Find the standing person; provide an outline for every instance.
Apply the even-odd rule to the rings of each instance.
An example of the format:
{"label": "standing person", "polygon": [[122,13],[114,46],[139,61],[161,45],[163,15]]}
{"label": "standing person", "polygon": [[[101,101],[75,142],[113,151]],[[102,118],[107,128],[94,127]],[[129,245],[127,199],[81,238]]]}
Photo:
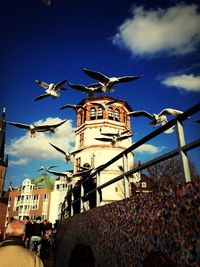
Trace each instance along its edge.
{"label": "standing person", "polygon": [[30,239],[30,244],[29,249],[36,252],[37,255],[40,256],[41,246],[43,235],[44,226],[41,220],[41,218],[39,215],[36,219],[36,220],[33,224],[33,233]]}
{"label": "standing person", "polygon": [[46,226],[44,233],[43,239],[42,243],[43,247],[44,258],[48,258],[52,248],[53,238],[53,230],[52,225],[51,223],[47,223]]}
{"label": "standing person", "polygon": [[26,231],[25,236],[25,245],[28,250],[30,246],[30,239],[33,234],[33,224],[30,220],[30,218],[31,217],[27,216],[25,218],[25,226],[26,224],[25,233]]}
{"label": "standing person", "polygon": [[0,243],[0,265],[3,267],[36,267],[44,267],[42,262],[40,258],[36,255],[25,248],[25,244],[23,240],[25,236],[25,223],[19,220],[13,220],[13,221],[9,223],[5,230],[5,235],[6,239]]}

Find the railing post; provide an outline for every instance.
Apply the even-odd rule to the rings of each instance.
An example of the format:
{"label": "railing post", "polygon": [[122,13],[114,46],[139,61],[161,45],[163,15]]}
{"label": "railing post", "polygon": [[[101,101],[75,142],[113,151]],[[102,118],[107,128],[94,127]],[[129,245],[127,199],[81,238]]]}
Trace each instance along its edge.
{"label": "railing post", "polygon": [[[100,193],[97,189],[96,192],[96,207],[100,206]],[[96,175],[96,189],[100,184],[100,172],[97,172]]]}
{"label": "railing post", "polygon": [[[83,212],[83,199],[81,198],[80,201],[80,212]],[[82,183],[80,187],[81,187],[81,197],[83,196],[84,196],[84,188]]]}
{"label": "railing post", "polygon": [[[129,196],[129,181],[127,177],[125,175],[124,178],[124,198],[128,198]],[[128,156],[127,154],[123,154],[123,172],[127,172],[128,170]]]}
{"label": "railing post", "polygon": [[184,130],[183,127],[182,122],[181,122],[177,120],[176,125],[177,131],[177,135],[179,151],[180,156],[182,165],[183,173],[185,181],[186,182],[190,182],[191,180],[190,170],[189,165],[187,154],[187,152],[185,152],[182,150],[182,146],[186,145],[185,144]]}
{"label": "railing post", "polygon": [[74,211],[72,203],[74,200],[74,195],[72,192],[71,197],[71,201],[70,212],[70,216],[73,216],[74,215]]}

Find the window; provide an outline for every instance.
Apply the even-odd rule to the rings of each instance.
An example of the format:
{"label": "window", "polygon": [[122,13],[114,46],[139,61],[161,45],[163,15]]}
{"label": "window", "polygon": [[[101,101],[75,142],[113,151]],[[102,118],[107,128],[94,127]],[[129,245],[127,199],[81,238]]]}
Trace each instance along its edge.
{"label": "window", "polygon": [[141,185],[142,188],[146,188],[147,187],[146,182],[142,182]]}
{"label": "window", "polygon": [[81,133],[80,134],[80,147],[84,145],[84,132],[83,132]]}
{"label": "window", "polygon": [[113,108],[111,107],[109,107],[108,112],[108,118],[111,120],[113,120],[113,116],[114,118],[113,113]]}
{"label": "window", "polygon": [[97,117],[98,119],[102,119],[103,117],[103,108],[101,107],[99,107],[97,111]]}
{"label": "window", "polygon": [[90,120],[95,120],[96,118],[96,109],[95,108],[91,108],[90,111]]}
{"label": "window", "polygon": [[76,159],[76,171],[79,171],[80,170],[79,166],[81,166],[81,158],[80,157]]}
{"label": "window", "polygon": [[115,119],[116,121],[120,121],[120,113],[119,109],[115,109]]}
{"label": "window", "polygon": [[38,195],[33,195],[33,200],[38,200]]}
{"label": "window", "polygon": [[85,114],[83,110],[81,113],[81,123],[82,125],[85,121]]}

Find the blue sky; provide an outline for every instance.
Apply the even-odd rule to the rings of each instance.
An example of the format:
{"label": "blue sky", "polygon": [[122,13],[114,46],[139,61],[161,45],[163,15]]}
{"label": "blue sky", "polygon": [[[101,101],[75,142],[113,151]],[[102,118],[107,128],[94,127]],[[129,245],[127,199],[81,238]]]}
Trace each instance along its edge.
{"label": "blue sky", "polygon": [[[115,91],[108,96],[126,100],[134,110],[142,109],[152,113],[158,113],[165,108],[174,108],[184,111],[200,101],[200,8],[199,1],[166,1],[133,1],[129,0],[119,1],[79,1],[52,0],[52,6],[45,6],[41,0],[28,0],[15,1],[4,1],[1,5],[1,40],[0,44],[1,56],[1,82],[0,109],[6,102],[7,112],[7,120],[29,124],[33,122],[44,123],[56,123],[64,119],[68,120],[54,135],[41,133],[34,138],[24,131],[8,124],[6,135],[6,151],[9,156],[9,164],[6,181],[5,189],[11,181],[13,186],[18,186],[25,177],[33,178],[37,175],[40,164],[48,166],[53,163],[59,166],[58,170],[63,171],[72,167],[67,165],[61,155],[48,145],[48,141],[68,151],[74,147],[74,132],[76,125],[76,113],[72,110],[58,110],[65,104],[76,104],[88,96],[65,86],[70,89],[61,93],[61,97],[57,99],[46,98],[36,102],[32,100],[45,91],[35,83],[35,79],[56,83],[67,78],[69,82],[88,85],[94,81],[82,72],[83,67],[102,72],[108,76],[143,75],[143,77],[133,82],[117,85]],[[136,153],[136,160],[145,161],[171,149],[176,145],[175,132],[169,136],[165,134],[146,145]],[[131,118],[132,130],[138,134],[133,137],[133,143],[153,131],[146,117]],[[190,141],[199,136],[199,125],[193,122],[195,118],[199,118],[198,114],[185,123],[186,141]],[[189,154],[199,170],[198,158],[199,148]]]}

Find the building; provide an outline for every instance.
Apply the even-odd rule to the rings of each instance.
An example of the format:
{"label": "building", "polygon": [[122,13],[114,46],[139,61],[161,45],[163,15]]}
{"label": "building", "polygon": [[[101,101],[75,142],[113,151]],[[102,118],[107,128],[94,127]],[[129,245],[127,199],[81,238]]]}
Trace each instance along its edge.
{"label": "building", "polygon": [[69,183],[66,178],[61,176],[56,178],[56,179],[51,177],[44,173],[32,179],[26,178],[22,183],[22,185],[16,188],[9,191],[9,197],[6,215],[5,217],[4,225],[6,225],[10,217],[12,217],[23,220],[25,216],[28,216],[34,220],[37,216],[41,216],[42,220],[47,220],[53,223],[58,219],[60,219],[61,213],[61,207],[68,190],[71,189],[72,183]]}
{"label": "building", "polygon": [[37,216],[41,216],[43,220],[44,219],[49,219],[49,212],[51,197],[51,192],[54,186],[54,179],[50,178],[47,174],[41,174],[32,180],[27,178],[23,181],[22,185],[15,189],[10,192],[7,210],[6,219],[6,223],[10,217],[19,218],[17,219],[23,220],[25,216],[29,216],[34,220]]}
{"label": "building", "polygon": [[66,178],[67,177],[59,176],[55,181],[54,188],[52,192],[51,193],[51,200],[49,210],[49,221],[53,223],[55,223],[56,220],[61,218],[61,214],[62,204],[67,193],[72,187],[72,182],[68,182]]}
{"label": "building", "polygon": [[[75,154],[74,163],[74,173],[79,172],[79,166],[83,166],[85,163],[89,163],[92,168],[95,168],[107,162],[132,144],[132,139],[131,137],[115,143],[114,138],[121,136],[126,136],[131,134],[130,117],[126,114],[132,110],[131,107],[125,101],[105,96],[103,97],[99,97],[82,100],[79,104],[84,108],[77,109],[77,128],[75,132],[76,136],[76,149],[84,148],[79,153]],[[102,205],[124,198],[124,186],[123,181],[116,182],[118,183],[113,184],[102,190]],[[121,159],[101,172],[100,184],[102,184],[121,174],[119,167],[123,165],[122,159]],[[134,167],[134,158],[132,153],[128,154],[129,169]],[[104,140],[109,137],[112,139],[112,134],[116,134],[111,143]],[[94,138],[105,138],[101,141]]]}
{"label": "building", "polygon": [[5,151],[5,142],[6,124],[6,111],[5,106],[3,109],[2,116],[0,120],[0,200],[3,196],[3,192],[5,181],[6,176],[6,172],[8,165],[8,157],[5,158],[4,149]]}
{"label": "building", "polygon": [[0,230],[3,231],[5,226],[4,224],[5,220],[6,213],[8,200],[8,196],[10,191],[10,186],[7,191],[7,192],[4,191],[4,187],[6,175],[6,171],[8,166],[8,159],[7,155],[5,158],[5,152],[4,154],[5,148],[5,143],[6,123],[6,110],[4,106],[2,113],[2,115],[0,121]]}

